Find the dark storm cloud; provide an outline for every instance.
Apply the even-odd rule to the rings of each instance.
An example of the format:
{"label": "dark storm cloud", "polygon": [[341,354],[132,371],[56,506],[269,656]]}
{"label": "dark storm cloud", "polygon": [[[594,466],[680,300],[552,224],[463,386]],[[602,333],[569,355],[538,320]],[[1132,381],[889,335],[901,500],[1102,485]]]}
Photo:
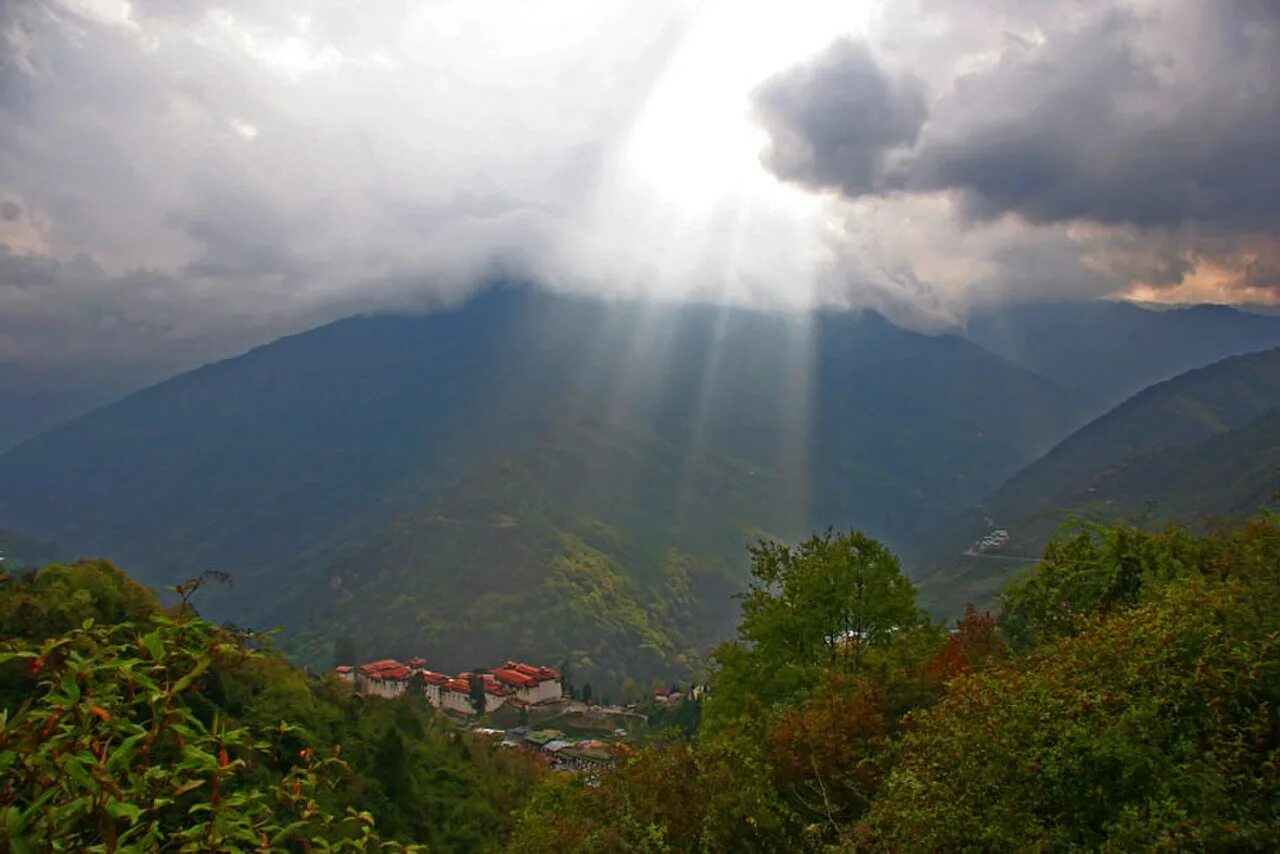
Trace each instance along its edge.
{"label": "dark storm cloud", "polygon": [[[1145,226],[1207,225],[1232,231],[1280,229],[1280,85],[1279,3],[1208,1],[1133,9],[1118,3],[1036,4],[1043,27],[1033,41],[1010,33],[990,67],[958,73],[934,94],[926,122],[913,90],[897,91],[867,52],[840,41],[814,63],[781,75],[762,88],[756,101],[772,140],[764,160],[783,178],[835,189],[850,197],[892,189],[909,193],[952,191],[962,194],[972,216],[988,218],[1010,213],[1038,223],[1078,220]],[[1001,4],[952,7],[956,16],[993,15]],[[887,148],[915,141],[910,153],[889,161],[882,155]],[[1093,7],[1084,18],[1060,19],[1057,8]]]}
{"label": "dark storm cloud", "polygon": [[1064,0],[1058,2],[901,0],[887,5],[861,48],[839,39],[824,54],[768,81],[756,91],[755,106],[769,141],[761,159],[779,178],[837,194],[827,242],[837,265],[827,289],[851,304],[896,305],[895,317],[942,326],[984,306],[1019,300],[1126,295],[1183,301],[1275,301],[1280,294],[1280,3],[1260,0]]}
{"label": "dark storm cloud", "polygon": [[[1010,212],[1041,222],[1081,219],[1148,226],[1211,222],[1229,228],[1274,228],[1280,225],[1280,169],[1275,168],[1280,129],[1280,57],[1273,30],[1250,32],[1270,17],[1246,14],[1231,16],[1225,3],[1192,45],[1143,46],[1144,32],[1159,25],[1153,17],[1117,12],[1098,17],[1076,31],[1051,35],[1039,48],[1011,55],[990,71],[960,78],[953,94],[936,104],[933,125],[908,169],[907,189],[958,189],[967,193],[976,212],[987,217]],[[1211,60],[1197,62],[1195,74],[1175,75],[1183,50],[1199,51]]]}
{"label": "dark storm cloud", "polygon": [[877,192],[883,184],[890,152],[913,144],[926,115],[922,88],[918,81],[907,75],[894,78],[879,67],[866,45],[847,39],[839,39],[814,60],[772,79],[756,92],[755,103],[761,122],[772,137],[765,163],[780,177],[817,188],[836,188],[850,196]]}

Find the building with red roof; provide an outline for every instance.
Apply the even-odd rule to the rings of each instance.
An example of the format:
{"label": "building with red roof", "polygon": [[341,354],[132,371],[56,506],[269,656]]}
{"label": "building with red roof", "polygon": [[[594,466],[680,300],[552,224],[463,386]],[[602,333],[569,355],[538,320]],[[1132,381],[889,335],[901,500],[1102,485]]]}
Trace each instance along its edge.
{"label": "building with red roof", "polygon": [[471,715],[475,713],[471,697],[471,679],[482,678],[485,697],[485,711],[492,711],[510,702],[529,704],[558,700],[563,696],[561,676],[558,670],[509,661],[491,673],[463,673],[453,677],[427,670],[423,658],[415,657],[406,664],[394,659],[380,659],[353,668],[345,665],[334,669],[338,676],[355,682],[355,690],[363,695],[390,698],[402,696],[415,676],[421,678],[425,698],[430,705],[461,715]]}
{"label": "building with red roof", "polygon": [[415,669],[394,659],[383,659],[360,665],[355,676],[355,690],[364,695],[392,698],[401,696],[407,689],[410,677]]}
{"label": "building with red roof", "polygon": [[563,694],[561,675],[556,669],[545,667],[539,667],[517,662],[509,661],[493,673],[494,678],[512,690],[516,698],[525,703],[532,704],[562,699]]}

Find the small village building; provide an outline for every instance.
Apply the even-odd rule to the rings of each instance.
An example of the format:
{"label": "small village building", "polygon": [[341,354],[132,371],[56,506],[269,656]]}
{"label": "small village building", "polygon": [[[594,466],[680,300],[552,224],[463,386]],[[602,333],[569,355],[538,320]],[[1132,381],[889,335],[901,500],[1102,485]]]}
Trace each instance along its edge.
{"label": "small village building", "polygon": [[551,732],[541,731],[534,731],[528,733],[525,737],[525,742],[535,748],[540,749],[557,738],[557,734]]}
{"label": "small village building", "polygon": [[605,749],[597,747],[569,747],[559,751],[556,755],[559,765],[572,770],[585,771],[595,771],[608,769],[616,766],[616,759],[614,755]]}
{"label": "small village building", "polygon": [[415,657],[405,664],[395,659],[382,659],[353,667],[344,665],[334,669],[338,676],[354,683],[355,691],[366,696],[393,698],[402,696],[416,677],[421,679],[424,698],[429,705],[459,715],[470,716],[475,714],[470,685],[472,678],[482,679],[485,699],[484,710],[486,714],[512,702],[521,706],[557,700],[563,696],[560,673],[554,669],[510,662],[492,673],[462,673],[454,677],[426,669],[426,659]]}
{"label": "small village building", "polygon": [[508,687],[490,676],[486,675],[484,684],[485,690],[485,712],[489,713],[498,709],[514,698],[514,692]]}
{"label": "small village building", "polygon": [[475,710],[471,699],[469,682],[465,679],[460,678],[448,680],[439,686],[440,708],[448,712],[466,716],[475,715]]}
{"label": "small village building", "polygon": [[356,690],[363,695],[390,698],[402,696],[407,689],[413,670],[408,666],[394,659],[383,659],[362,665],[358,668],[355,679]]}
{"label": "small village building", "polygon": [[553,668],[532,666],[527,664],[508,661],[503,667],[496,670],[492,674],[495,679],[510,689],[517,700],[530,705],[538,703],[558,700],[563,697],[563,691],[561,674]]}
{"label": "small village building", "polygon": [[438,708],[443,708],[442,687],[450,681],[449,676],[423,669],[418,671],[423,681],[424,698],[429,705]]}

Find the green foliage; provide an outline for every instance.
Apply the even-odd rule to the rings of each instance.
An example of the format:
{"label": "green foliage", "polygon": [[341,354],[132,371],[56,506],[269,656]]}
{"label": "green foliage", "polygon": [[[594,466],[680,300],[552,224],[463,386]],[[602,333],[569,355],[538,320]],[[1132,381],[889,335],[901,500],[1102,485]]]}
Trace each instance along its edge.
{"label": "green foliage", "polygon": [[644,703],[654,728],[673,725],[697,742],[657,740],[597,785],[565,784],[540,790],[522,815],[513,843],[516,850],[770,851],[818,845],[837,839],[841,825],[860,817],[888,767],[888,751],[899,715],[936,695],[940,685],[927,673],[943,636],[914,606],[914,591],[885,547],[859,533],[837,536],[829,532],[792,547],[763,542],[751,550],[755,582],[743,598],[740,640],[717,649],[710,701],[685,701],[661,711]]}
{"label": "green foliage", "polygon": [[884,546],[858,531],[838,536],[829,531],[793,546],[764,541],[751,548],[753,582],[743,598],[738,642],[723,645],[714,653],[717,667],[715,698],[708,706],[708,721],[712,731],[728,725],[740,726],[742,718],[759,719],[763,708],[798,696],[816,684],[823,669],[857,670],[871,651],[888,647],[895,638],[927,625],[927,620],[915,604],[915,592],[895,558]]}
{"label": "green foliage", "polygon": [[[974,846],[986,850],[1148,849],[1273,850],[1280,844],[1280,732],[1276,717],[1280,697],[1280,523],[1263,518],[1233,532],[1200,541],[1200,571],[1180,582],[1139,592],[1136,607],[1115,611],[1106,597],[1099,598],[1099,609],[1074,621],[1071,636],[1049,641],[1008,664],[954,680],[936,708],[917,714],[885,791],[853,839],[875,851],[908,847],[945,850]],[[1097,569],[1087,560],[1080,571],[1091,576]]]}
{"label": "green foliage", "polygon": [[[364,850],[377,843],[370,814],[350,809],[334,814],[318,804],[346,768],[334,751],[321,755],[308,746],[272,785],[260,785],[250,770],[271,747],[263,735],[216,715],[206,724],[185,700],[211,670],[231,667],[255,653],[242,647],[241,640],[185,613],[175,618],[156,616],[145,626],[129,622],[101,626],[88,618],[81,627],[40,642],[8,641],[0,660],[22,662],[39,679],[37,694],[0,718],[0,838],[9,850],[81,850],[93,847],[210,851],[249,848]],[[276,736],[288,735],[297,728],[280,722]]]}
{"label": "green foliage", "polygon": [[[764,851],[787,850],[1274,850],[1280,843],[1280,725],[1280,519],[1266,514],[1244,525],[1205,536],[1172,527],[1155,534],[1128,527],[1092,528],[1056,543],[1042,566],[1012,592],[1003,625],[1013,627],[1019,644],[1006,645],[1000,621],[972,610],[949,635],[926,621],[911,622],[896,583],[881,584],[894,608],[896,630],[877,633],[860,624],[868,641],[852,656],[821,641],[846,618],[840,607],[805,608],[806,597],[834,582],[812,580],[798,555],[825,555],[821,539],[807,550],[757,549],[758,585],[744,601],[743,641],[719,649],[705,725],[695,741],[647,747],[597,785],[557,780],[539,789],[520,816],[511,850]],[[871,544],[857,553],[879,555]]]}
{"label": "green foliage", "polygon": [[332,677],[310,678],[272,651],[264,638],[218,628],[184,605],[171,613],[107,562],[91,562],[20,575],[0,584],[0,681],[0,850],[81,850],[89,847],[200,850],[366,850],[382,843],[424,842],[436,850],[484,851],[500,847],[515,810],[542,771],[522,756],[495,753],[487,741],[463,735],[418,700],[366,700],[353,696],[349,686]]}
{"label": "green foliage", "polygon": [[1087,522],[1073,534],[1065,535],[1048,545],[1041,563],[1014,581],[1002,595],[1005,633],[1017,644],[1025,645],[1075,633],[1081,623],[1096,614],[1132,607],[1170,581],[1220,570],[1224,541],[1209,537],[1198,537],[1184,528],[1171,525],[1156,533],[1127,523],[1111,526]]}
{"label": "green foliage", "polygon": [[950,633],[922,618],[891,554],[860,534],[815,537],[795,548],[763,544],[752,551],[755,583],[744,597],[740,641],[718,649],[707,701],[687,701],[653,716],[663,734],[624,758],[616,772],[591,776],[547,775],[530,759],[459,731],[411,695],[397,701],[358,698],[335,677],[313,678],[292,667],[257,636],[216,627],[189,609],[190,584],[179,609],[168,611],[106,562],[59,566],[0,580],[0,700],[0,846],[7,850],[364,850],[418,843],[440,851],[667,851],[888,850],[1274,850],[1280,840],[1280,517],[1265,513],[1244,525],[1204,535],[1177,528],[1091,527],[1054,543],[1042,564],[1009,592],[1002,621],[973,611]]}
{"label": "green foliage", "polygon": [[881,646],[895,632],[920,622],[913,587],[903,574],[898,561],[885,547],[859,531],[837,537],[830,531],[793,547],[764,541],[751,548],[753,584],[743,599],[743,615],[738,634],[763,658],[777,663],[832,663],[841,655],[855,654],[867,646]]}

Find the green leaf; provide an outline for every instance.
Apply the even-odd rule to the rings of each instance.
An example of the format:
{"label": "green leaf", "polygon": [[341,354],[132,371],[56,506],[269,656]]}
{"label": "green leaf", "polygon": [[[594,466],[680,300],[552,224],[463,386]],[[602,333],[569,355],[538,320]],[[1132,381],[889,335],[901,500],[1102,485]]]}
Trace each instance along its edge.
{"label": "green leaf", "polygon": [[164,643],[159,629],[157,629],[143,636],[142,641],[144,645],[151,654],[153,659],[158,661],[163,656],[164,650]]}
{"label": "green leaf", "polygon": [[306,822],[301,820],[287,825],[280,829],[271,839],[271,845],[274,847],[281,846],[298,830],[306,826]]}
{"label": "green leaf", "polygon": [[62,691],[69,699],[69,704],[73,704],[77,702],[81,695],[80,687],[78,682],[72,674],[68,673],[61,678],[60,687]]}
{"label": "green leaf", "polygon": [[179,679],[173,686],[172,693],[179,694],[185,691],[192,683],[197,678],[208,668],[211,663],[210,659],[202,657],[191,671]]}
{"label": "green leaf", "polygon": [[193,779],[177,787],[173,793],[173,797],[176,798],[193,790],[203,785],[205,781],[202,779]]}
{"label": "green leaf", "polygon": [[107,804],[107,810],[108,814],[115,818],[127,818],[132,826],[139,821],[141,814],[141,809],[136,805],[128,802],[118,801],[112,801]]}

